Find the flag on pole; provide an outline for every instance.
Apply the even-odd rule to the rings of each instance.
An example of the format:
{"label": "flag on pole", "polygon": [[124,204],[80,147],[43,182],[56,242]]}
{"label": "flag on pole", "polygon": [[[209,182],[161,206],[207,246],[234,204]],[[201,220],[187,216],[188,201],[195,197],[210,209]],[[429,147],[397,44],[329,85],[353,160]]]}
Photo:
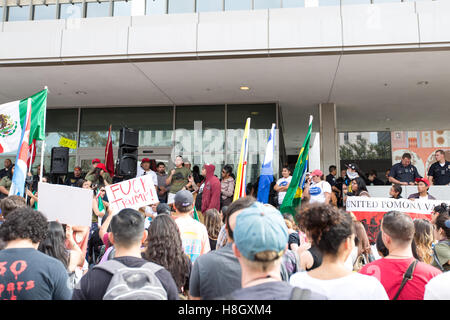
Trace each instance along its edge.
{"label": "flag on pole", "polygon": [[[0,148],[0,152],[12,152],[17,149],[17,153],[12,183],[10,189],[9,195],[16,195],[23,196],[24,192],[24,188],[28,165],[30,152],[30,145],[35,140],[41,140],[45,139],[45,118],[47,94],[47,89],[46,89],[24,100],[8,103],[0,106]],[[16,137],[20,132],[20,138],[17,142]],[[13,144],[14,142],[18,143],[14,148]]]}
{"label": "flag on pole", "polygon": [[36,141],[37,140],[33,139],[33,142],[30,144],[29,149],[28,159],[27,160],[28,168],[31,168],[35,160],[36,154]]}
{"label": "flag on pole", "polygon": [[280,207],[280,211],[283,213],[289,213],[294,216],[296,212],[296,208],[300,205],[307,167],[308,157],[310,142],[312,127],[312,121],[314,117],[310,116],[308,131],[299,154],[298,158],[292,178],[285,196],[283,202]]}
{"label": "flag on pole", "polygon": [[238,198],[246,196],[246,170],[247,166],[248,148],[248,138],[250,127],[250,118],[247,118],[241,147],[241,151],[239,161],[238,168],[236,176],[236,181],[234,194],[233,201],[237,200]]}
{"label": "flag on pole", "polygon": [[111,124],[109,128],[109,129],[107,142],[105,150],[105,165],[107,170],[111,177],[114,176],[114,166],[113,149],[112,145],[111,128]]}
{"label": "flag on pole", "polygon": [[273,181],[273,168],[274,148],[275,128],[275,124],[272,124],[272,126],[268,140],[263,164],[262,165],[261,173],[259,179],[258,191],[257,196],[257,200],[262,203],[268,203],[269,196],[270,190],[270,186]]}
{"label": "flag on pole", "polygon": [[[0,105],[0,153],[12,152],[16,152],[21,145],[21,140],[27,114],[27,104],[28,99],[24,99]],[[29,146],[33,140],[45,140],[45,118],[47,95],[47,88],[30,97],[31,99],[31,120],[29,138],[27,142]]]}

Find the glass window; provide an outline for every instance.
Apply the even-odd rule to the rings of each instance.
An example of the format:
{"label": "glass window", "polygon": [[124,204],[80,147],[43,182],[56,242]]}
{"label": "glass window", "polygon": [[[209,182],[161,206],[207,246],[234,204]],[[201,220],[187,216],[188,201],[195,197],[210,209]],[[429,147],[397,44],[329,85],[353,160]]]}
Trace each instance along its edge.
{"label": "glass window", "polygon": [[276,8],[280,8],[281,6],[281,1],[279,0],[254,0],[254,9],[259,9]]}
{"label": "glass window", "polygon": [[[251,182],[255,183],[259,175],[262,163],[264,160],[265,150],[272,123],[276,123],[276,104],[257,104],[253,105],[228,105],[227,122],[227,163],[233,165],[234,174],[238,166],[246,118],[251,117],[250,125],[247,176],[247,183]],[[274,170],[275,176],[278,171],[278,160],[274,160]],[[274,159],[278,159],[278,148],[275,149]]]}
{"label": "glass window", "polygon": [[305,0],[283,0],[283,8],[303,7],[305,6]]}
{"label": "glass window", "polygon": [[105,17],[109,16],[109,2],[88,2],[87,5],[86,13],[86,17]]}
{"label": "glass window", "polygon": [[139,146],[172,146],[173,112],[173,107],[135,107],[113,108],[106,109],[102,108],[94,108],[82,109],[81,117],[80,138],[80,147],[105,147],[110,123],[112,127],[113,146],[118,147],[119,143],[119,130],[125,126],[139,130]]}
{"label": "glass window", "polygon": [[146,15],[155,14],[164,14],[167,12],[166,5],[167,0],[146,0]]}
{"label": "glass window", "polygon": [[252,0],[225,0],[225,9],[226,11],[239,10],[252,10]]}
{"label": "glass window", "polygon": [[223,11],[223,0],[197,0],[197,12],[220,11]]}
{"label": "glass window", "polygon": [[191,13],[195,12],[195,0],[168,0],[168,13]]}
{"label": "glass window", "polygon": [[61,4],[60,7],[60,19],[71,19],[82,18],[83,16],[83,12],[82,3],[73,3],[71,4]]}
{"label": "glass window", "polygon": [[192,162],[192,166],[197,165],[201,168],[204,163],[210,163],[215,165],[215,174],[219,176],[224,163],[225,156],[225,106],[216,105],[214,106],[176,106],[176,127],[174,155],[180,155]]}
{"label": "glass window", "polygon": [[373,3],[388,3],[397,2],[401,2],[401,0],[373,0]]}
{"label": "glass window", "polygon": [[29,20],[30,8],[29,6],[12,6],[8,7],[8,16],[7,21],[24,21]]}
{"label": "glass window", "polygon": [[339,6],[340,4],[340,0],[319,0],[319,6]]}
{"label": "glass window", "polygon": [[3,21],[3,14],[4,10],[3,12],[3,7],[4,6],[0,5],[0,22]]}
{"label": "glass window", "polygon": [[342,0],[342,4],[344,5],[361,4],[370,4],[371,2],[371,0]]}
{"label": "glass window", "polygon": [[51,4],[49,5],[35,5],[34,8],[34,15],[33,20],[41,20],[56,19],[56,6],[55,4]]}
{"label": "glass window", "polygon": [[113,4],[113,16],[131,16],[131,5],[132,1],[131,0],[129,1],[114,1]]}

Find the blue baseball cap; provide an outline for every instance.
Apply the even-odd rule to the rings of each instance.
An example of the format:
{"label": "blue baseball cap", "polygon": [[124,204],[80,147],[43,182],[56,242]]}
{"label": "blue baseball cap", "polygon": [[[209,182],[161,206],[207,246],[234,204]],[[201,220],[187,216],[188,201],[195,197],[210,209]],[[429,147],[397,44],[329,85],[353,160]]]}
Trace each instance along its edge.
{"label": "blue baseball cap", "polygon": [[266,251],[274,251],[278,253],[278,257],[282,256],[288,242],[288,230],[284,220],[280,212],[272,206],[266,206],[256,201],[252,206],[243,210],[236,218],[236,226],[233,232],[234,241],[237,248],[244,257],[252,261],[259,260],[254,256],[258,253]]}

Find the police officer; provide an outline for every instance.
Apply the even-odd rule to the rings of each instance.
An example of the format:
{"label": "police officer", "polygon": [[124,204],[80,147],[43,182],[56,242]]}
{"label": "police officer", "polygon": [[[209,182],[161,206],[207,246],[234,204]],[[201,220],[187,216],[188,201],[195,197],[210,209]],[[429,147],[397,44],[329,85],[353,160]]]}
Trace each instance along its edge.
{"label": "police officer", "polygon": [[391,169],[389,175],[389,182],[404,185],[414,185],[415,179],[418,178],[423,178],[419,174],[416,167],[411,164],[411,153],[405,153],[402,155],[402,159],[400,163],[396,163]]}
{"label": "police officer", "polygon": [[428,172],[428,180],[434,185],[446,185],[450,184],[450,162],[445,160],[445,152],[442,150],[437,150],[435,153],[436,162],[431,165]]}

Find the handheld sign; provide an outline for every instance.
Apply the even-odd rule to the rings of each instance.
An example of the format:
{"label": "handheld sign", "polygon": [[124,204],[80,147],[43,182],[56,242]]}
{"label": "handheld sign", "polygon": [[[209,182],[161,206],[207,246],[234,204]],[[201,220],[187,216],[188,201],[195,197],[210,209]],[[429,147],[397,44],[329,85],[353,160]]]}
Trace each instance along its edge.
{"label": "handheld sign", "polygon": [[72,149],[76,149],[77,147],[77,142],[76,140],[72,140],[67,138],[61,137],[59,141],[59,145],[63,147],[67,147]]}
{"label": "handheld sign", "polygon": [[151,175],[146,175],[114,184],[105,187],[106,192],[113,215],[125,208],[138,209],[147,205],[158,203],[159,201],[155,186]]}
{"label": "handheld sign", "polygon": [[38,210],[42,212],[47,218],[50,221],[55,221],[56,219],[63,224],[68,224],[76,226],[91,226],[92,214],[93,191],[92,190],[60,185],[38,182]]}

